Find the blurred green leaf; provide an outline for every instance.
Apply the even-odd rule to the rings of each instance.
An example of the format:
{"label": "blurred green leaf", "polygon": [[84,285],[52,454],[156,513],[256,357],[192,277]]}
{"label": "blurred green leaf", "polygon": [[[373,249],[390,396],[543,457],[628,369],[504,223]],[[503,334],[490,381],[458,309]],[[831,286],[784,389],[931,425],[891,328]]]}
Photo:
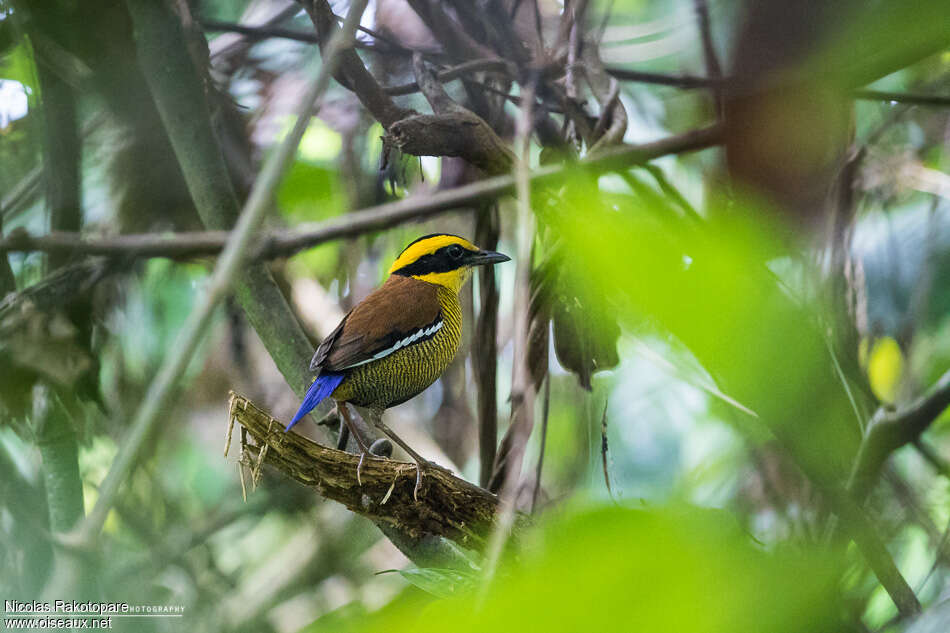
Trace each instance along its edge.
{"label": "blurred green leaf", "polygon": [[296,222],[322,220],[339,215],[346,207],[337,171],[302,160],[296,160],[283,180],[277,195],[277,200],[283,214],[288,220]]}
{"label": "blurred green leaf", "polygon": [[353,630],[353,623],[359,621],[367,616],[367,610],[359,601],[353,601],[339,608],[325,614],[307,626],[301,629],[299,633],[338,633]]}
{"label": "blurred green leaf", "polygon": [[721,514],[694,510],[634,511],[614,507],[586,511],[552,522],[537,535],[521,558],[508,561],[484,596],[470,595],[436,601],[423,608],[413,600],[401,600],[377,614],[358,630],[434,632],[450,631],[544,631],[548,633],[606,630],[754,633],[815,632],[835,630],[835,571],[827,556],[807,551],[764,552],[752,545],[731,519],[723,519]]}
{"label": "blurred green leaf", "polygon": [[839,378],[835,373],[819,323],[827,310],[820,301],[792,294],[787,284],[769,267],[783,232],[756,201],[741,199],[709,211],[714,219],[700,224],[664,221],[673,212],[653,200],[606,201],[590,183],[576,177],[556,193],[565,203],[551,205],[547,215],[579,277],[615,304],[618,318],[635,328],[647,322],[677,338],[692,352],[721,390],[755,412],[772,432],[779,433],[809,476],[833,481],[846,473],[859,438],[859,427]]}
{"label": "blurred green leaf", "polygon": [[31,48],[23,40],[0,56],[0,79],[14,80],[24,85],[30,98],[31,105],[35,105],[37,96],[36,91],[37,83]]}
{"label": "blurred green leaf", "polygon": [[410,583],[428,593],[439,598],[448,598],[459,595],[471,590],[474,586],[477,579],[476,575],[472,573],[466,573],[458,570],[434,568],[410,568],[398,570],[398,573]]}

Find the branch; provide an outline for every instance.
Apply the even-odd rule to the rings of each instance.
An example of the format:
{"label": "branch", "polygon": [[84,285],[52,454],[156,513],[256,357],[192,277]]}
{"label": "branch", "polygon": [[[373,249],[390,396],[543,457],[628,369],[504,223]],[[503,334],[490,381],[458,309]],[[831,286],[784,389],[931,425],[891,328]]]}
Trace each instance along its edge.
{"label": "branch", "polygon": [[[10,293],[16,292],[17,287],[15,277],[8,259],[5,253],[0,253],[0,303]],[[2,236],[2,225],[3,227],[2,215],[0,215],[0,236]]]}
{"label": "branch", "polygon": [[[467,78],[471,73],[480,72],[492,72],[510,76],[511,70],[508,62],[498,59],[476,59],[439,71],[436,75],[438,82],[448,82],[456,79]],[[415,81],[407,83],[384,88],[385,92],[392,96],[399,96],[412,94],[421,91],[419,83]]]}
{"label": "branch", "polygon": [[[51,227],[55,230],[79,231],[81,221],[80,139],[77,115],[77,98],[72,88],[47,65],[41,63],[36,67],[41,89],[44,126],[44,168],[45,192]],[[68,411],[60,399],[58,390],[47,384],[42,384],[36,393],[33,420],[36,430],[36,442],[41,456],[51,532],[65,533],[84,517],[83,489],[78,460],[78,445],[76,433]],[[82,322],[89,319],[89,310],[77,307],[68,317],[80,329],[87,330]],[[68,264],[68,257],[49,253],[47,264],[50,271],[60,270]],[[33,36],[43,32],[43,27],[38,24]],[[88,344],[88,338],[83,335],[82,346]]]}
{"label": "branch", "polygon": [[466,29],[448,15],[442,3],[428,0],[407,0],[410,6],[424,23],[431,33],[443,46],[448,53],[457,59],[474,59],[497,58],[495,51],[475,40]]}
{"label": "branch", "polygon": [[921,613],[921,605],[912,589],[904,578],[878,535],[870,518],[848,495],[826,487],[823,492],[828,498],[835,512],[871,569],[896,606],[900,614],[905,617],[912,617]]}
{"label": "branch", "polygon": [[312,32],[270,25],[249,25],[212,19],[200,18],[199,23],[204,30],[212,32],[231,32],[246,36],[248,39],[257,40],[272,38],[288,39],[305,43],[318,44],[320,41],[316,34]]}
{"label": "branch", "polygon": [[[340,83],[350,89],[373,116],[388,130],[393,123],[414,113],[396,105],[366,68],[355,50],[347,49],[341,53],[340,65],[334,76]],[[311,0],[301,2],[315,26],[322,48],[333,34],[339,32],[336,19],[327,0]]]}
{"label": "branch", "polygon": [[916,93],[893,92],[864,89],[853,91],[853,98],[860,100],[895,102],[911,105],[929,106],[936,107],[950,107],[950,96],[944,95],[932,95]]}
{"label": "branch", "polygon": [[624,107],[619,98],[619,85],[615,78],[610,77],[605,71],[593,43],[588,43],[583,52],[583,58],[585,62],[585,77],[591,90],[601,107],[601,116],[591,134],[591,140],[593,144],[589,146],[589,155],[596,155],[602,152],[607,148],[621,143],[627,129],[628,118]]}
{"label": "branch", "polygon": [[862,502],[873,486],[883,464],[891,453],[909,443],[917,441],[921,435],[941,414],[950,404],[950,371],[947,371],[938,381],[929,393],[899,411],[889,411],[880,408],[869,423],[867,432],[860,446],[848,484],[848,489],[858,503]]}
{"label": "branch", "polygon": [[[489,178],[456,188],[438,191],[424,197],[411,197],[361,210],[323,222],[299,225],[295,230],[265,232],[257,235],[250,257],[254,259],[271,259],[290,256],[298,252],[333,240],[360,235],[392,227],[411,220],[420,220],[461,207],[474,206],[510,193],[514,190],[514,176],[505,175]],[[92,255],[186,258],[220,253],[227,239],[228,231],[210,231],[172,234],[167,236],[152,234],[133,234],[110,237],[89,237],[74,233],[53,233],[43,236],[33,236],[18,230],[0,241],[0,253],[63,250]],[[543,166],[531,172],[530,179],[534,186],[554,185],[567,173],[581,169],[596,173],[625,170],[663,156],[702,150],[721,143],[721,128],[716,125],[640,145],[624,145],[608,148],[597,156],[574,163]]]}
{"label": "branch", "polygon": [[97,283],[114,270],[105,260],[96,259],[82,261],[65,267],[48,275],[38,282],[14,294],[10,294],[0,300],[0,335],[7,333],[6,329],[10,324],[9,320],[16,320],[18,315],[28,312],[30,306],[34,306],[38,311],[49,312],[60,309],[68,305],[77,297],[87,292]]}
{"label": "branch", "polygon": [[[497,443],[497,324],[499,297],[494,271],[484,266],[479,272],[479,312],[472,340],[479,343],[472,345],[472,366],[477,389],[477,402],[479,449],[479,484],[484,487],[488,486],[494,465]],[[496,250],[500,232],[500,223],[497,203],[492,203],[487,212],[478,214],[475,229],[475,243],[488,250]]]}
{"label": "branch", "polygon": [[384,142],[396,147],[403,152],[414,155],[443,156],[460,157],[489,174],[496,175],[509,173],[515,157],[490,126],[479,116],[452,100],[447,94],[434,73],[426,69],[421,54],[415,54],[413,58],[413,68],[417,83],[434,111],[433,115],[420,114],[407,117],[390,125]]}
{"label": "branch", "polygon": [[[725,87],[730,81],[729,77],[716,78],[685,75],[671,75],[660,73],[634,70],[612,66],[608,66],[605,71],[610,75],[620,80],[668,86],[687,90],[698,89],[715,89]],[[885,91],[869,89],[856,89],[851,92],[852,98],[856,100],[894,102],[915,105],[937,107],[950,107],[950,96],[945,95]]]}
{"label": "branch", "polygon": [[[694,10],[696,14],[701,38],[707,75],[713,79],[718,80],[722,75],[722,71],[712,38],[712,31],[707,0],[694,0]],[[721,85],[711,89],[716,113],[718,118],[722,118],[722,111],[723,107]]]}
{"label": "branch", "polygon": [[241,425],[255,442],[241,447],[251,454],[242,456],[242,464],[250,468],[253,479],[259,478],[261,463],[267,463],[289,477],[316,490],[321,496],[342,504],[353,512],[367,517],[375,522],[396,528],[398,532],[417,538],[433,535],[444,537],[468,548],[480,548],[493,526],[498,502],[497,497],[439,467],[427,469],[417,503],[413,499],[415,464],[385,459],[364,459],[358,483],[356,473],[360,456],[319,445],[295,433],[284,433],[284,425],[232,390],[229,400],[229,419]]}
{"label": "branch", "polygon": [[32,202],[40,192],[40,184],[43,174],[43,169],[41,165],[37,165],[28,172],[0,198],[0,218],[7,218]]}
{"label": "branch", "polygon": [[726,83],[726,79],[714,79],[706,77],[683,75],[671,75],[660,73],[634,70],[612,66],[605,66],[606,73],[622,81],[633,81],[643,83],[662,85],[684,89],[702,89],[722,86]]}
{"label": "branch", "polygon": [[510,397],[511,407],[511,421],[508,433],[512,438],[510,450],[505,456],[506,468],[499,491],[500,509],[498,524],[491,536],[484,567],[485,578],[489,581],[493,578],[516,517],[516,504],[525,450],[534,425],[535,385],[532,379],[528,351],[531,322],[531,284],[535,231],[535,218],[531,205],[530,170],[530,143],[533,126],[533,107],[536,81],[522,86],[525,96],[517,123],[515,143],[518,153],[515,169],[517,201],[517,225],[518,229],[514,307],[513,361]]}
{"label": "branch", "polygon": [[[250,40],[255,41],[272,38],[285,39],[310,44],[320,44],[320,38],[313,32],[267,24],[257,25],[251,25],[203,18],[199,20],[200,25],[205,31],[212,32],[234,33],[243,35]],[[401,46],[371,29],[361,26],[358,30],[372,36],[377,43],[370,43],[359,40],[354,41],[354,47],[359,49],[377,51],[387,54],[397,53],[403,55],[412,55],[413,49]]]}

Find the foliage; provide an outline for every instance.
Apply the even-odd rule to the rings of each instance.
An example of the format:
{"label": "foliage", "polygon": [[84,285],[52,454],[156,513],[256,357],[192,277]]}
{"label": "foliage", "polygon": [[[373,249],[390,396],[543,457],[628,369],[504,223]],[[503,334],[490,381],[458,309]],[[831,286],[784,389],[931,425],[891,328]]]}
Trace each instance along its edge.
{"label": "foliage", "polygon": [[[91,255],[79,247],[129,234],[180,240],[203,225],[168,129],[204,130],[224,175],[203,184],[222,199],[246,197],[263,161],[289,132],[312,65],[328,61],[316,45],[348,10],[347,2],[155,1],[176,19],[165,25],[187,43],[150,68],[195,67],[195,85],[171,79],[202,115],[175,123],[159,107],[136,27],[124,2],[0,2],[0,80],[22,88],[28,111],[0,131],[0,295],[0,406],[0,569],[0,598],[35,599],[50,595],[185,606],[185,618],[136,621],[143,631],[376,631],[859,631],[925,633],[945,628],[950,492],[948,382],[950,359],[949,51],[943,2],[804,3],[673,0],[373,2],[356,49],[347,51],[277,191],[261,239],[347,224],[403,199],[419,206],[504,171],[521,149],[518,130],[527,125],[533,231],[519,225],[514,195],[464,197],[455,208],[347,233],[255,268],[277,286],[266,298],[239,294],[218,309],[140,457],[119,490],[98,539],[81,546],[51,527],[58,506],[49,434],[79,455],[74,461],[87,516],[103,496],[103,484],[186,319],[206,294],[213,257],[142,257],[127,250]],[[415,237],[438,230],[475,238],[477,214],[498,214],[498,249],[518,260],[497,270],[498,305],[491,307],[478,280],[463,291],[466,332],[458,360],[426,393],[387,412],[387,423],[422,454],[474,482],[479,471],[479,403],[496,403],[499,445],[515,442],[508,423],[522,355],[517,332],[528,330],[535,417],[513,503],[520,513],[499,563],[484,551],[443,550],[424,561],[425,546],[320,496],[257,461],[235,428],[228,460],[222,458],[228,390],[244,393],[277,420],[288,420],[299,403],[286,378],[286,359],[322,339],[351,307],[382,281],[393,258]],[[64,268],[53,272],[47,252],[10,244],[48,233],[52,189],[74,167],[81,178],[80,230]],[[39,82],[45,72],[71,87],[82,164],[64,166],[46,124],[73,115],[45,104]],[[713,125],[718,146],[637,159],[646,144]],[[924,608],[916,620],[882,566],[881,557]],[[497,307],[497,340],[478,340],[476,322]],[[261,329],[286,325],[307,331],[277,346]],[[328,446],[336,429],[306,423],[297,428]],[[491,381],[473,358],[485,348],[498,363]],[[191,165],[210,166],[195,140]],[[893,432],[873,433],[874,424],[896,421]],[[463,62],[480,65],[442,81]]]}

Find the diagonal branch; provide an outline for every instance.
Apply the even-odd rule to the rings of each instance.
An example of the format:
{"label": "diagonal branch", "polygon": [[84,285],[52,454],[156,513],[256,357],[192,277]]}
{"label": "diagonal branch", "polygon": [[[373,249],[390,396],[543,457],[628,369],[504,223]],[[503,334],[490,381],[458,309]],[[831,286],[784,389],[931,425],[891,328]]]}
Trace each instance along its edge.
{"label": "diagonal branch", "polygon": [[229,400],[229,420],[238,423],[255,442],[242,447],[242,465],[249,468],[253,479],[259,478],[261,463],[267,463],[293,479],[316,490],[321,496],[342,504],[355,513],[365,516],[378,524],[388,525],[415,539],[431,535],[443,537],[471,549],[480,549],[493,526],[498,500],[494,495],[438,467],[427,470],[418,499],[414,502],[415,464],[385,459],[364,459],[358,482],[356,472],[360,456],[319,445],[297,434],[283,432],[284,424],[276,420],[243,397],[231,392]]}
{"label": "diagonal branch", "polygon": [[917,441],[922,433],[933,423],[950,404],[950,371],[946,371],[929,393],[899,411],[889,411],[880,408],[869,423],[867,433],[862,441],[848,485],[848,489],[858,503],[862,502],[872,488],[883,465],[889,455],[906,444]]}
{"label": "diagonal branch", "polygon": [[[409,115],[413,112],[397,106],[366,68],[356,51],[350,48],[341,52],[339,69],[334,72],[334,77],[342,84],[353,91],[367,110],[387,129],[395,122]],[[306,0],[301,3],[313,22],[321,43],[321,48],[325,47],[333,34],[339,32],[335,17],[327,0]]]}
{"label": "diagonal branch", "polygon": [[[100,532],[122,484],[127,478],[162,412],[168,405],[199,341],[210,323],[215,307],[230,291],[232,284],[240,275],[246,261],[248,248],[270,205],[272,197],[295,153],[317,101],[329,85],[329,73],[336,62],[336,53],[346,47],[366,4],[365,0],[354,3],[347,20],[349,31],[343,31],[328,44],[324,63],[302,99],[294,128],[268,160],[258,177],[220,258],[201,302],[192,310],[132,422],[117,456],[100,488],[96,504],[77,532],[79,543],[91,543]],[[163,84],[163,78],[177,80],[176,70],[193,73],[183,48],[179,50],[179,62],[185,67],[162,72],[149,64],[166,64],[154,54],[168,50],[168,45],[182,35],[180,22],[164,7],[158,7],[149,0],[128,0],[129,8],[135,24],[143,62],[149,70],[156,101],[183,167],[190,155],[192,138],[183,138],[173,124],[188,108],[191,94],[177,102],[178,93]],[[209,211],[204,206],[217,202],[189,181],[197,208],[205,214]],[[233,192],[215,192],[231,203],[236,202]],[[223,178],[219,185],[228,182]]]}

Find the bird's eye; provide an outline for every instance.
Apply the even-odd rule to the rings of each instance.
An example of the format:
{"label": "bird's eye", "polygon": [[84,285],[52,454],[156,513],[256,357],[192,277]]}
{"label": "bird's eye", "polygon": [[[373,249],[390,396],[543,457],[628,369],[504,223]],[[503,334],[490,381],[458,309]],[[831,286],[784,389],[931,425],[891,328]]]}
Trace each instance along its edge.
{"label": "bird's eye", "polygon": [[451,245],[448,249],[449,256],[453,259],[460,259],[463,254],[463,250],[460,246],[456,245]]}

